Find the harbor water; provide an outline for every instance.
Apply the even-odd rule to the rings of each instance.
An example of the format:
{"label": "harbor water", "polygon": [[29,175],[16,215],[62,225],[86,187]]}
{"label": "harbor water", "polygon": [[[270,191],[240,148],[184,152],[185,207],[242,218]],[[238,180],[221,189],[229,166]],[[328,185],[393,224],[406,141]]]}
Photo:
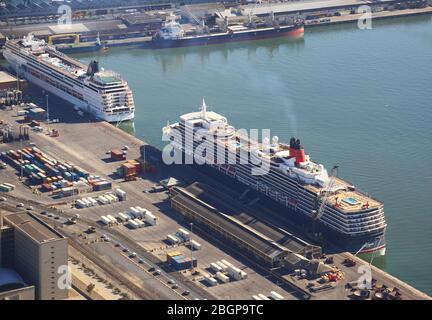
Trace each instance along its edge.
{"label": "harbor water", "polygon": [[288,142],[292,135],[300,138],[305,149],[312,159],[323,164],[329,169],[335,164],[339,164],[339,176],[384,202],[387,222],[387,249],[385,258],[372,258],[374,264],[427,293],[432,295],[432,207],[430,202],[432,194],[432,113],[432,74],[430,67],[432,52],[432,21],[430,16],[373,22],[373,30],[361,30],[352,24],[307,29],[303,40],[278,39],[198,47],[158,50],[145,50],[138,48],[114,48],[105,53],[84,53],[71,55],[88,63],[95,55],[102,66],[119,72],[128,82],[133,91],[137,108],[134,124],[122,124],[123,128],[161,148],[161,128],[168,121],[177,121],[179,115],[197,110],[203,96],[211,109],[226,116],[233,125],[239,128],[267,128],[282,141]]}

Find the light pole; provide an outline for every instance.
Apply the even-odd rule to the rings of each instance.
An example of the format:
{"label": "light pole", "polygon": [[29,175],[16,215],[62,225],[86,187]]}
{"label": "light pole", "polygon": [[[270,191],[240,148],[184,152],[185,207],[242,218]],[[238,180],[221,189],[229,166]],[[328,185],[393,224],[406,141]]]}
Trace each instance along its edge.
{"label": "light pole", "polygon": [[23,177],[23,167],[22,152],[22,135],[20,138],[20,161],[21,159],[20,163],[21,161],[20,166],[21,164],[20,169],[21,167],[20,174],[20,181],[22,181]]}
{"label": "light pole", "polygon": [[194,272],[193,257],[193,247],[192,242],[193,226],[193,222],[190,222],[190,229],[191,233],[190,235],[189,244],[191,255],[191,265],[192,273]]}
{"label": "light pole", "polygon": [[47,93],[46,96],[46,106],[47,110],[46,115],[47,120],[48,132],[49,130],[49,104],[48,97],[49,97]]}

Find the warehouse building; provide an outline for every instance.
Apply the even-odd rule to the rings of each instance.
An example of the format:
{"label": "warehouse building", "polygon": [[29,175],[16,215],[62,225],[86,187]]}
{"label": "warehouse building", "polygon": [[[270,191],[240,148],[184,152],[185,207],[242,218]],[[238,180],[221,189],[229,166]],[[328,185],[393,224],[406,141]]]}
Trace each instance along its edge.
{"label": "warehouse building", "polygon": [[[286,243],[288,247],[277,242],[273,239],[252,227],[227,214],[225,206],[229,200],[225,198],[218,198],[217,192],[202,184],[195,183],[185,188],[182,188],[177,186],[170,189],[171,203],[171,207],[185,216],[185,218],[206,229],[207,235],[225,239],[258,262],[270,268],[286,267],[292,269],[308,266],[309,260],[298,252],[305,252],[308,245],[300,240],[296,241],[293,239]],[[229,202],[230,208],[233,203]],[[317,254],[321,254],[320,249]]]}
{"label": "warehouse building", "polygon": [[47,300],[53,300],[64,299],[68,297],[68,288],[58,285],[63,282],[59,278],[65,274],[60,267],[68,265],[67,239],[35,216],[28,212],[23,213],[13,213],[4,215],[0,228],[0,266],[5,267],[12,268],[24,279],[25,283],[35,286],[35,295],[36,299]]}

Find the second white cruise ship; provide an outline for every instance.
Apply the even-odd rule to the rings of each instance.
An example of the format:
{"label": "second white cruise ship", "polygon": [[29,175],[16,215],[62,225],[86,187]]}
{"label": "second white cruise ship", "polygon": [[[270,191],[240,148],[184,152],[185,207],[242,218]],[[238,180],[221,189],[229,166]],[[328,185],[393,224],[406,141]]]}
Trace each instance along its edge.
{"label": "second white cruise ship", "polygon": [[101,69],[96,61],[92,61],[88,66],[63,54],[50,45],[46,44],[44,40],[35,39],[32,33],[22,39],[7,40],[3,53],[5,58],[16,72],[20,76],[53,94],[73,104],[75,108],[89,113],[99,119],[111,122],[119,122],[133,119],[135,110],[133,95],[126,81],[114,72]]}

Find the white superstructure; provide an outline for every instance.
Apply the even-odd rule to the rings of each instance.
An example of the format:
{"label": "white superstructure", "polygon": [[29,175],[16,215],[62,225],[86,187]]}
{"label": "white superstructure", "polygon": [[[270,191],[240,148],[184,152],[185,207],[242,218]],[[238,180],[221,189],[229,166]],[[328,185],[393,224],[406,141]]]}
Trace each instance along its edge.
{"label": "white superstructure", "polygon": [[46,44],[44,40],[35,39],[31,33],[28,36],[18,40],[7,40],[3,54],[5,58],[20,76],[74,105],[78,109],[89,113],[100,119],[110,122],[116,122],[134,119],[135,106],[132,93],[126,81],[119,75],[111,71],[100,69],[97,62],[93,61],[87,66],[76,60],[72,59],[60,52],[50,45]]}

